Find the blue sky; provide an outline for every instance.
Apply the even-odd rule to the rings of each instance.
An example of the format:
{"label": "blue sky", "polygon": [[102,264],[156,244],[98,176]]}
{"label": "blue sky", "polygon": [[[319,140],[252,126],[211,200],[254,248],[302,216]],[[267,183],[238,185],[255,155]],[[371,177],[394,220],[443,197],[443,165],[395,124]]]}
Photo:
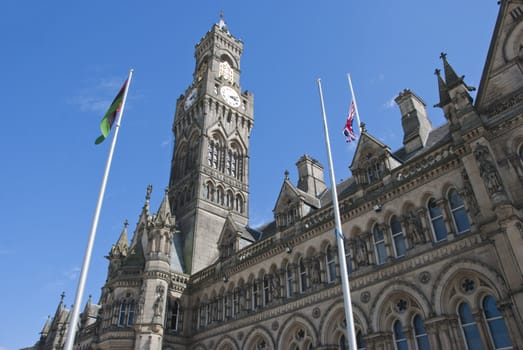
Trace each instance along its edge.
{"label": "blue sky", "polygon": [[194,66],[194,46],[219,18],[222,8],[231,33],[244,41],[241,85],[255,96],[255,123],[251,138],[250,169],[250,224],[255,227],[269,220],[287,168],[293,181],[297,181],[295,162],[306,153],[327,165],[316,78],[321,78],[330,131],[336,179],[348,178],[355,144],[345,144],[342,129],[351,99],[346,74],[351,73],[360,114],[369,132],[395,150],[402,146],[400,111],[392,100],[405,88],[410,88],[427,103],[428,114],[436,127],[444,122],[441,111],[432,107],[438,100],[435,68],[441,68],[440,51],[448,52],[448,60],[469,85],[478,87],[498,9],[497,0],[379,1],[239,1],[235,0],[169,1],[4,1],[0,2],[0,40],[1,46],[0,109],[3,122],[0,150],[2,194],[0,198],[0,213],[3,223],[0,238],[0,311],[0,350],[16,349],[34,344],[48,315],[53,315],[63,290],[66,294],[65,304],[72,305],[110,142],[95,146],[99,122],[131,68],[135,69],[103,206],[83,304],[90,293],[96,303],[108,269],[104,257],[118,237],[126,218],[133,230],[143,204],[148,183],[153,185],[151,205],[156,212],[168,181],[173,142],[171,130],[176,99],[191,83]]}

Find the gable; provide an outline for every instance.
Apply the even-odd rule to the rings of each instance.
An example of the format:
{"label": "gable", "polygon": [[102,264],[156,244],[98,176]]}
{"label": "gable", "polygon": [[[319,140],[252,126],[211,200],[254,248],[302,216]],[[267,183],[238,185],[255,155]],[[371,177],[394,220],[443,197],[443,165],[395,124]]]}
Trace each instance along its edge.
{"label": "gable", "polygon": [[[501,6],[488,54],[477,95],[476,106],[481,112],[489,112],[495,110],[497,105],[504,104],[507,100],[517,98],[521,99],[521,93],[523,90],[523,0],[514,0],[512,1],[501,1]],[[515,95],[514,92],[520,93]]]}

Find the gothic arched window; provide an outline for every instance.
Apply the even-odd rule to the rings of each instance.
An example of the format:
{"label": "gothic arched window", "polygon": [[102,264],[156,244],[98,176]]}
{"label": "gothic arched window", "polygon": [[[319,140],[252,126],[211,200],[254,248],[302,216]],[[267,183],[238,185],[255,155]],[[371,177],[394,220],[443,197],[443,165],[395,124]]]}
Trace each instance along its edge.
{"label": "gothic arched window", "polygon": [[512,349],[512,345],[505,322],[503,316],[500,311],[497,307],[495,298],[489,295],[487,295],[483,300],[483,311],[486,322],[487,322],[490,339],[493,344],[494,349]]}
{"label": "gothic arched window", "polygon": [[448,201],[451,213],[452,213],[453,221],[456,229],[456,233],[459,234],[466,232],[470,230],[470,224],[468,218],[467,213],[464,206],[464,202],[458,192],[453,188],[448,194]]}
{"label": "gothic arched window", "polygon": [[393,325],[393,332],[395,347],[396,350],[408,350],[409,348],[408,344],[407,339],[403,331],[403,328],[400,320],[396,320]]}
{"label": "gothic arched window", "polygon": [[430,350],[430,344],[429,342],[427,333],[424,326],[424,322],[421,316],[420,315],[416,315],[413,320],[413,325],[414,333],[418,350]]}
{"label": "gothic arched window", "polygon": [[222,301],[222,319],[223,321],[227,320],[228,317],[230,317],[230,312],[228,303],[229,297],[229,296],[226,292],[223,294]]}
{"label": "gothic arched window", "polygon": [[344,334],[341,334],[339,338],[338,345],[338,350],[348,350],[347,342]]}
{"label": "gothic arched window", "polygon": [[405,243],[401,223],[395,215],[391,218],[390,225],[392,240],[394,249],[394,253],[396,257],[401,257],[405,255]]}
{"label": "gothic arched window", "polygon": [[428,207],[432,230],[433,232],[435,241],[438,242],[447,239],[447,231],[444,220],[441,208],[440,208],[435,199],[431,198],[428,203]]}
{"label": "gothic arched window", "polygon": [[461,327],[465,340],[468,350],[482,350],[484,349],[483,345],[481,341],[480,333],[476,321],[471,312],[470,304],[463,302],[458,306],[459,319]]}
{"label": "gothic arched window", "polygon": [[373,238],[375,250],[376,258],[376,264],[380,265],[381,264],[385,263],[387,256],[385,245],[385,239],[383,231],[378,224],[375,224],[373,230]]}
{"label": "gothic arched window", "polygon": [[336,278],[336,267],[335,254],[331,246],[332,245],[328,245],[326,249],[326,253],[325,255],[326,259],[327,273],[327,282],[330,283],[334,282]]}

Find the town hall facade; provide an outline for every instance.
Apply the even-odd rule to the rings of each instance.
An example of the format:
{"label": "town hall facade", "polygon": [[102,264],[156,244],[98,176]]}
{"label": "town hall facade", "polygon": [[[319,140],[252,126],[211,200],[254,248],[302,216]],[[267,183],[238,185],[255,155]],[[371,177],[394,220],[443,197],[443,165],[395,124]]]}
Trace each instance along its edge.
{"label": "town hall facade", "polygon": [[[173,124],[174,146],[169,182],[165,192],[155,190],[154,195],[164,196],[159,209],[149,207],[153,191],[149,185],[136,228],[129,228],[127,222],[108,255],[108,274],[98,302],[88,301],[80,317],[74,349],[235,350],[244,349],[323,350],[348,349],[337,244],[335,239],[331,190],[324,181],[324,166],[307,153],[297,160],[298,180],[294,183],[286,173],[274,207],[274,220],[262,227],[249,228],[249,164],[250,134],[254,125],[254,96],[240,86],[240,61],[244,44],[233,36],[222,19],[196,44],[193,80],[177,101]],[[337,184],[358,349],[399,349],[523,349],[523,0],[502,0],[476,99],[469,94],[474,88],[450,64],[445,53],[441,54],[442,70],[436,69],[439,103],[447,122],[438,128],[432,126],[423,99],[406,88],[395,99],[401,113],[404,146],[394,151],[363,127],[350,168],[352,176]],[[62,349],[70,313],[61,300],[54,316],[47,321],[36,344],[31,349]]]}

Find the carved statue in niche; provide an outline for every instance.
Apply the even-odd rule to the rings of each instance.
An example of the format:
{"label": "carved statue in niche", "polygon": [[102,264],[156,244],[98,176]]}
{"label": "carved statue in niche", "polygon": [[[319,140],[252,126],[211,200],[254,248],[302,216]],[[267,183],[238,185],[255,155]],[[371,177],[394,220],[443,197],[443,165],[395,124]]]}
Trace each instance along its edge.
{"label": "carved statue in niche", "polygon": [[471,184],[467,173],[465,169],[463,169],[461,173],[462,174],[463,182],[463,195],[468,206],[469,211],[474,215],[477,215],[480,211],[478,203],[474,194],[473,189]]}
{"label": "carved statue in niche", "polygon": [[311,277],[312,284],[317,284],[321,282],[320,279],[320,266],[319,262],[317,258],[312,258],[311,262],[312,278]]}
{"label": "carved statue in niche", "polygon": [[414,210],[410,210],[405,217],[406,231],[406,236],[410,239],[413,244],[419,244],[425,242],[425,237],[423,233],[423,230],[420,218],[415,214]]}
{"label": "carved statue in niche", "polygon": [[271,291],[272,299],[274,300],[280,297],[280,293],[281,285],[279,275],[278,277],[275,273],[271,278],[270,280],[271,286]]}
{"label": "carved statue in niche", "polygon": [[363,266],[368,265],[368,256],[366,243],[364,239],[364,238],[357,236],[354,240],[353,245],[355,252],[355,261],[358,266]]}
{"label": "carved statue in niche", "polygon": [[487,147],[478,143],[474,152],[475,157],[479,165],[480,175],[484,181],[488,191],[489,195],[493,196],[491,195],[498,193],[503,193],[504,191],[500,176],[491,158],[490,152]]}
{"label": "carved statue in niche", "polygon": [[158,285],[156,289],[156,293],[157,297],[153,306],[154,317],[161,317],[163,310],[164,299],[163,296],[165,290],[163,286],[162,285]]}

